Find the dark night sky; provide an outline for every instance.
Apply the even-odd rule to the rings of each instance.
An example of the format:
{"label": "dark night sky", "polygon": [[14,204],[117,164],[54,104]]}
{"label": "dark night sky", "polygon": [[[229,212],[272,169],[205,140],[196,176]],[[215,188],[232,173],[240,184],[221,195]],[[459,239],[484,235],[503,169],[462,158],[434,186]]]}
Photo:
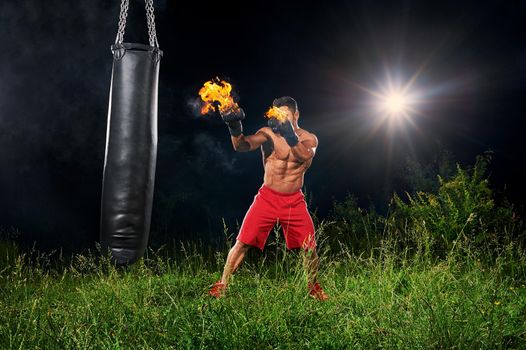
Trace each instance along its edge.
{"label": "dark night sky", "polygon": [[[188,106],[203,82],[218,75],[231,81],[247,114],[244,131],[253,132],[266,123],[262,115],[276,96],[289,95],[297,98],[301,112],[300,126],[318,135],[319,147],[315,160],[305,179],[306,191],[312,195],[312,206],[322,217],[329,211],[333,198],[342,199],[350,192],[366,207],[370,200],[381,209],[396,188],[396,179],[403,175],[405,161],[409,156],[425,164],[431,162],[441,148],[451,151],[460,164],[473,164],[476,155],[490,148],[495,152],[491,170],[492,184],[521,206],[526,195],[523,136],[525,123],[526,43],[524,32],[526,1],[425,1],[320,1],[311,3],[302,1],[230,2],[186,2],[155,0],[158,40],[164,56],[161,62],[159,104],[159,139],[151,241],[200,239],[213,243],[221,239],[222,216],[234,231],[236,221],[240,223],[262,180],[261,152],[235,153],[231,147],[228,132],[218,117],[196,118]],[[15,226],[21,229],[20,241],[27,245],[36,240],[41,249],[93,247],[98,231],[109,87],[112,59],[110,48],[116,35],[119,1],[97,0],[58,1],[6,0],[0,3],[0,39],[3,44],[0,61],[0,226]],[[390,129],[385,123],[372,133],[375,117],[366,103],[371,97],[356,85],[376,89],[385,79],[385,68],[406,80],[422,67],[414,88],[433,95],[417,108],[422,114],[412,118],[415,128],[408,124]],[[132,0],[125,41],[147,42],[143,2]]]}

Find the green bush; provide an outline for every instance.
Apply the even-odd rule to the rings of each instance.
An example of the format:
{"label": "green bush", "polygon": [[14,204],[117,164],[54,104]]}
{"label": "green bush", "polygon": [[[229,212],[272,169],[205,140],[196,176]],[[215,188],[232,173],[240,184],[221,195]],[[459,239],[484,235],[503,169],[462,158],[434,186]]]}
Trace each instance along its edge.
{"label": "green bush", "polygon": [[342,246],[347,248],[354,254],[359,254],[365,252],[370,252],[375,247],[379,246],[386,221],[384,217],[378,214],[372,207],[367,210],[359,208],[356,197],[349,194],[343,202],[334,201],[332,212],[329,214],[327,226],[325,230],[325,243],[331,252],[342,252]]}
{"label": "green bush", "polygon": [[394,193],[388,213],[385,217],[376,213],[374,209],[366,210],[358,207],[356,198],[349,196],[342,202],[335,202],[330,217],[330,224],[327,229],[327,242],[332,251],[337,251],[342,243],[355,255],[372,254],[388,241],[400,252],[405,251],[430,258],[443,259],[454,249],[474,248],[469,250],[492,260],[502,252],[502,247],[514,240],[524,247],[524,227],[513,206],[505,200],[500,203],[496,203],[494,194],[490,187],[487,168],[491,158],[491,153],[477,157],[474,167],[465,169],[457,164],[455,172],[446,178],[437,174],[437,189],[433,191],[417,191],[413,193],[405,192],[405,199]]}
{"label": "green bush", "polygon": [[485,253],[497,251],[503,240],[509,240],[517,232],[520,225],[512,206],[506,202],[499,204],[495,203],[493,192],[490,188],[487,173],[487,166],[490,160],[490,154],[478,156],[474,167],[466,170],[457,165],[457,170],[451,179],[445,180],[438,176],[439,188],[437,193],[429,193],[420,191],[413,195],[406,193],[407,203],[396,194],[393,199],[393,209],[390,220],[394,231],[401,236],[407,245],[414,246],[425,244],[433,254],[442,257],[452,250],[460,238],[469,245]]}

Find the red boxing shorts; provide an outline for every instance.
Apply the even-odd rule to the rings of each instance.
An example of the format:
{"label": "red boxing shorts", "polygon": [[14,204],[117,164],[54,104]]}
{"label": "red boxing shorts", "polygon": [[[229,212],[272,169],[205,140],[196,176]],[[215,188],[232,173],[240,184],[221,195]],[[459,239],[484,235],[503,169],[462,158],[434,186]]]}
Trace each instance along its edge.
{"label": "red boxing shorts", "polygon": [[248,210],[245,216],[238,235],[237,240],[249,245],[258,247],[262,252],[271,230],[278,221],[281,224],[285,239],[287,249],[302,248],[307,250],[316,248],[313,221],[308,211],[303,192],[299,190],[293,193],[283,193],[275,191],[264,185],[263,185],[255,196],[252,204]]}

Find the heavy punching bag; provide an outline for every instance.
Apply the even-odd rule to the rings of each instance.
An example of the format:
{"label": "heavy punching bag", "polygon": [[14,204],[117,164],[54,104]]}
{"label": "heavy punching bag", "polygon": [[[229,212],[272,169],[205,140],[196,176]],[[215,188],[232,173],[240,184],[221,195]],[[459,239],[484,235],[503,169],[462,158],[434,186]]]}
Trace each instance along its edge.
{"label": "heavy punching bag", "polygon": [[149,45],[134,43],[123,43],[129,0],[122,0],[118,32],[115,44],[111,46],[113,57],[113,64],[110,89],[105,155],[102,186],[100,234],[102,252],[111,256],[111,261],[117,265],[132,264],[143,255],[147,245],[149,235],[154,188],[157,148],[157,112],[159,64],[162,53],[158,46],[153,11],[153,0],[146,0],[146,8],[149,37]]}

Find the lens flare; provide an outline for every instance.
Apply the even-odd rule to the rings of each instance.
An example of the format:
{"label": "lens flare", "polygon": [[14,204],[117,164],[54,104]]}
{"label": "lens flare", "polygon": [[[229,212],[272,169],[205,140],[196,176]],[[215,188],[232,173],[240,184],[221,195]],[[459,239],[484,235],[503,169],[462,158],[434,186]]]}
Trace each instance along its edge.
{"label": "lens flare", "polygon": [[358,85],[359,88],[368,93],[371,98],[367,103],[371,106],[370,110],[371,114],[376,120],[377,127],[385,122],[389,122],[389,124],[398,124],[404,122],[408,122],[414,124],[413,118],[417,115],[421,114],[418,108],[423,103],[423,92],[416,88],[414,85],[417,75],[415,75],[406,81],[399,77],[395,79],[388,70],[383,83],[379,83],[377,88],[373,89]]}
{"label": "lens flare", "polygon": [[384,107],[387,113],[393,116],[397,116],[403,113],[406,109],[407,102],[405,97],[402,93],[398,92],[392,92],[385,98],[384,102]]}

